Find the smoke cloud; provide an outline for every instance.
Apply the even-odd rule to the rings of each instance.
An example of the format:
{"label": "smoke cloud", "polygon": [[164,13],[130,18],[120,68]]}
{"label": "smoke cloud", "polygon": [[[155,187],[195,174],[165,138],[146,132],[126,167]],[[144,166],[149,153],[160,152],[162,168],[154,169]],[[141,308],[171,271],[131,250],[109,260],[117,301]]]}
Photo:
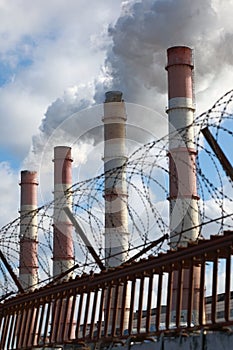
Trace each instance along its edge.
{"label": "smoke cloud", "polygon": [[[233,9],[233,2],[229,1],[227,6],[218,0],[195,1],[187,0],[144,0],[142,1],[122,1],[122,13],[115,24],[109,26],[108,32],[109,36],[106,58],[99,75],[94,81],[67,90],[62,98],[58,98],[48,109],[42,122],[39,136],[33,138],[33,152],[38,153],[43,147],[45,138],[48,139],[56,129],[65,127],[63,122],[72,115],[77,114],[81,111],[102,103],[104,99],[104,93],[108,90],[119,90],[123,91],[125,101],[145,106],[154,110],[166,119],[165,109],[167,102],[167,75],[165,71],[167,47],[181,45],[189,46],[194,49],[197,113],[201,112],[210,107],[219,96],[227,91],[231,86],[232,78],[228,68],[232,65],[232,46],[233,26],[229,15]],[[101,133],[98,127],[101,123],[101,109],[89,119],[79,115],[78,122],[74,117],[70,122],[65,134],[73,134],[76,129],[79,135],[85,135],[86,139],[92,139],[94,144],[100,140]],[[159,125],[155,125],[155,121],[144,120],[142,115],[134,115],[134,125],[136,121],[139,128],[145,128],[152,131],[158,129]],[[106,40],[106,35],[99,34],[98,45],[103,41],[103,47]],[[64,141],[60,137],[60,144]]]}

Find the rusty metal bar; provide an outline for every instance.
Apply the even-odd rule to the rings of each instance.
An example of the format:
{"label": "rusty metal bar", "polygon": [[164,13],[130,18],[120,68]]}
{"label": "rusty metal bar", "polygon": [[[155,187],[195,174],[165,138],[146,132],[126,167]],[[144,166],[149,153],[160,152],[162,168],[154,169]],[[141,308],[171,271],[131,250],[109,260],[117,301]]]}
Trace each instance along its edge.
{"label": "rusty metal bar", "polygon": [[166,326],[166,329],[168,329],[170,324],[170,319],[171,307],[172,299],[173,281],[173,277],[174,273],[172,269],[173,267],[172,265],[171,270],[168,275],[167,295],[167,299],[166,316],[165,322]]}
{"label": "rusty metal bar", "polygon": [[26,346],[25,341],[27,336],[28,322],[28,317],[30,317],[30,309],[27,309],[27,305],[26,308],[24,310],[24,314],[23,319],[24,317],[23,328],[21,329],[22,337],[21,341],[22,345],[22,348],[25,348]]}
{"label": "rusty metal bar", "polygon": [[21,327],[22,310],[23,309],[20,309],[18,310],[17,319],[15,333],[15,340],[16,348],[18,348],[19,338],[19,330],[21,329],[20,325]]}
{"label": "rusty metal bar", "polygon": [[67,296],[63,295],[60,299],[60,303],[59,301],[60,306],[59,308],[60,312],[58,324],[59,332],[58,331],[57,341],[60,342],[64,341],[65,334],[66,328],[66,322],[67,304]]}
{"label": "rusty metal bar", "polygon": [[30,308],[28,310],[28,318],[26,327],[23,341],[24,347],[30,346],[31,345],[30,342],[30,333],[33,322],[33,316],[34,308],[33,310],[32,305],[30,305]]}
{"label": "rusty metal bar", "polygon": [[213,271],[212,288],[212,295],[211,312],[211,320],[214,325],[216,322],[216,316],[217,298],[217,292],[218,274],[218,259],[217,254],[214,258],[213,265]]}
{"label": "rusty metal bar", "polygon": [[9,273],[16,285],[19,291],[19,292],[23,293],[24,291],[24,290],[20,282],[19,281],[19,280],[15,274],[7,260],[1,250],[0,251],[0,258],[4,264]]}
{"label": "rusty metal bar", "polygon": [[134,314],[134,303],[135,293],[136,279],[133,279],[132,282],[131,287],[131,291],[130,306],[129,321],[128,328],[128,332],[130,336],[132,333],[133,324]]}
{"label": "rusty metal bar", "polygon": [[223,168],[226,173],[230,178],[233,182],[233,169],[228,159],[227,158],[219,145],[212,135],[207,126],[206,128],[205,128],[201,130],[204,136],[212,149],[219,160]]}
{"label": "rusty metal bar", "polygon": [[120,335],[123,335],[123,330],[124,332],[123,325],[124,327],[125,308],[126,304],[127,290],[128,285],[127,281],[128,280],[124,281],[122,293],[122,297],[121,310],[120,325],[120,329],[119,331]]}
{"label": "rusty metal bar", "polygon": [[70,326],[70,322],[73,327],[73,320],[69,320],[68,318],[70,309],[71,308],[71,304],[70,300],[71,296],[69,293],[63,300],[63,309],[62,318],[61,322],[63,323],[62,336],[63,341],[68,341],[69,339],[67,330],[69,324]]}
{"label": "rusty metal bar", "polygon": [[19,342],[20,336],[21,327],[22,313],[22,309],[20,309],[18,313],[17,323],[16,336],[16,347],[18,350],[19,346]]}
{"label": "rusty metal bar", "polygon": [[2,332],[4,324],[5,318],[3,315],[3,313],[0,313],[0,343],[1,345],[2,337]]}
{"label": "rusty metal bar", "polygon": [[80,325],[82,312],[83,304],[84,294],[83,291],[80,295],[78,308],[77,315],[76,327],[75,334],[76,339],[80,338],[79,337]]}
{"label": "rusty metal bar", "polygon": [[98,265],[101,270],[105,270],[106,268],[103,264],[101,260],[96,252],[93,247],[91,243],[83,231],[81,227],[75,218],[69,207],[64,207],[63,209],[73,225],[77,233],[81,238],[89,251]]}
{"label": "rusty metal bar", "polygon": [[61,324],[60,320],[62,307],[62,300],[60,296],[55,302],[55,307],[56,311],[55,314],[55,318],[51,321],[54,323],[55,327],[53,334],[54,338],[51,339],[56,342],[60,342],[61,340],[59,336],[60,336],[60,330]]}
{"label": "rusty metal bar", "polygon": [[9,307],[9,310],[16,306],[33,299],[38,301],[42,298],[46,298],[57,293],[61,293],[71,289],[81,288],[88,285],[88,289],[94,289],[97,285],[102,285],[103,281],[106,283],[129,276],[134,276],[146,272],[154,271],[154,273],[158,273],[159,270],[163,265],[168,272],[171,265],[177,263],[182,260],[186,263],[193,257],[197,257],[197,259],[201,259],[202,256],[206,256],[207,261],[209,256],[210,258],[213,251],[219,249],[222,255],[226,249],[224,248],[233,244],[233,234],[228,234],[215,238],[217,239],[202,241],[201,243],[188,247],[185,252],[185,257],[183,249],[175,251],[169,251],[168,253],[164,254],[137,262],[128,266],[124,266],[124,269],[120,268],[117,268],[108,272],[104,272],[94,275],[94,278],[90,279],[90,276],[84,276],[66,282],[61,284],[51,286],[50,288],[46,287],[29,294],[21,294],[14,298],[5,301],[1,308],[5,310]]}
{"label": "rusty metal bar", "polygon": [[137,326],[137,331],[139,334],[141,329],[142,313],[143,302],[144,290],[144,277],[141,277],[140,279],[140,283],[139,298],[138,309]]}
{"label": "rusty metal bar", "polygon": [[33,335],[34,325],[36,321],[35,318],[36,311],[34,307],[34,303],[32,304],[30,308],[31,308],[31,313],[29,323],[28,333],[28,337],[27,346],[32,347],[34,343],[34,333]]}
{"label": "rusty metal bar", "polygon": [[178,285],[176,286],[177,290],[176,308],[176,327],[178,328],[180,327],[181,309],[182,305],[183,291],[183,268],[182,263],[183,262],[179,263],[179,268],[177,272],[178,274]]}
{"label": "rusty metal bar", "polygon": [[112,287],[113,286],[109,285],[106,292],[107,296],[105,307],[104,314],[104,336],[106,337],[108,336],[108,332],[109,320],[111,304],[112,294]]}
{"label": "rusty metal bar", "polygon": [[3,330],[1,340],[1,344],[5,344],[8,330],[8,327],[10,315],[6,315],[4,321]]}
{"label": "rusty metal bar", "polygon": [[[86,336],[86,332],[88,319],[89,310],[90,302],[90,298],[91,292],[88,292],[87,295],[85,306],[84,320],[83,324],[83,328],[82,333],[84,338]],[[94,307],[96,307],[95,304]]]}
{"label": "rusty metal bar", "polygon": [[113,338],[116,334],[116,322],[118,315],[118,302],[119,288],[119,284],[118,284],[113,288],[114,300],[114,307],[112,311],[111,309],[112,318],[111,331],[111,335]]}
{"label": "rusty metal bar", "polygon": [[193,279],[194,271],[193,258],[190,262],[189,275],[189,287],[188,304],[187,322],[188,327],[190,327],[192,322],[192,318],[193,304],[194,286]]}
{"label": "rusty metal bar", "polygon": [[[56,299],[52,299],[54,300],[51,300],[52,311],[51,320],[51,326],[49,339],[49,343],[53,343],[54,341],[53,337],[55,322],[54,322],[56,315],[55,317],[56,313]],[[38,332],[39,334],[41,331],[41,327],[39,325],[40,331],[40,332]],[[45,303],[43,306],[43,310],[45,307]],[[43,312],[44,314],[44,311]]]}
{"label": "rusty metal bar", "polygon": [[158,282],[157,299],[156,316],[156,330],[159,330],[160,325],[161,309],[161,304],[162,290],[163,276],[163,272],[162,269],[159,275]]}
{"label": "rusty metal bar", "polygon": [[100,305],[99,312],[99,316],[97,326],[97,339],[100,339],[102,330],[102,317],[104,306],[105,297],[106,293],[106,289],[104,288],[102,288],[101,292]]}
{"label": "rusty metal bar", "polygon": [[[13,333],[12,331],[14,327],[15,317],[14,317],[15,315],[13,314],[11,315],[10,316],[10,321],[9,328],[10,332],[9,333],[7,342],[6,347],[8,349],[12,348],[11,347],[11,345],[10,345],[12,342]],[[1,339],[0,342],[1,344]]]}
{"label": "rusty metal bar", "polygon": [[94,292],[93,306],[92,311],[90,327],[90,332],[88,338],[92,339],[94,330],[95,322],[96,313],[97,307],[98,294],[98,290],[97,288]]}
{"label": "rusty metal bar", "polygon": [[203,256],[201,263],[200,283],[200,294],[199,311],[199,325],[201,326],[203,325],[204,315],[204,307],[205,289],[205,262],[206,262],[204,257]]}
{"label": "rusty metal bar", "polygon": [[37,305],[34,310],[35,310],[35,320],[33,325],[32,338],[32,345],[36,344],[39,342],[37,341],[36,343],[36,333],[38,321],[38,316],[40,308],[40,305]]}
{"label": "rusty metal bar", "polygon": [[231,293],[230,289],[231,279],[231,251],[232,247],[228,247],[227,252],[226,264],[225,277],[225,302],[224,311],[225,321],[227,321],[228,323],[230,316],[230,307]]}
{"label": "rusty metal bar", "polygon": [[22,314],[22,319],[20,329],[20,333],[18,346],[19,348],[23,348],[24,347],[24,343],[23,343],[25,332],[27,321],[27,310],[25,309],[23,309]]}
{"label": "rusty metal bar", "polygon": [[148,333],[150,331],[151,317],[151,311],[152,297],[153,281],[153,274],[151,274],[149,278],[148,290],[147,301],[147,306],[146,323],[146,332]]}
{"label": "rusty metal bar", "polygon": [[51,304],[51,299],[47,304],[47,308],[46,317],[45,319],[44,334],[42,338],[43,340],[43,344],[45,344],[46,338],[48,335],[48,329],[50,316]]}
{"label": "rusty metal bar", "polygon": [[71,340],[71,337],[73,329],[73,322],[75,309],[76,301],[76,297],[75,290],[72,291],[71,299],[72,297],[72,302],[70,316],[70,320],[68,330],[68,340]]}
{"label": "rusty metal bar", "polygon": [[169,235],[167,234],[164,235],[158,239],[154,241],[146,247],[144,248],[139,252],[123,263],[126,264],[131,263],[151,249],[156,246],[162,242],[167,239],[169,239]]}

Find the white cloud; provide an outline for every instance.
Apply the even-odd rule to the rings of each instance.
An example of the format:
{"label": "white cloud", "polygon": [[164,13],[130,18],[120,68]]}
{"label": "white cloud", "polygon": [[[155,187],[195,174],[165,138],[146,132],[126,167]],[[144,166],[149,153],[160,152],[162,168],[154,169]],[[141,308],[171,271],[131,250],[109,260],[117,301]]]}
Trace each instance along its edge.
{"label": "white cloud", "polygon": [[19,187],[19,178],[18,174],[11,169],[10,165],[6,162],[0,162],[0,179],[1,179],[0,183],[1,203],[0,226],[0,228],[18,216],[18,210],[20,206]]}

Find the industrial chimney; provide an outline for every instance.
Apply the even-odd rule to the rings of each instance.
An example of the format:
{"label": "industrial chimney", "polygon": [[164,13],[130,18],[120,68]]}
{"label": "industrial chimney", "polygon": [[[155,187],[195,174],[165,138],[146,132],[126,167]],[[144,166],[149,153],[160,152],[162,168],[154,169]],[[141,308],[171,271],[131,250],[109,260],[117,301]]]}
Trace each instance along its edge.
{"label": "industrial chimney", "polygon": [[[169,48],[167,52],[168,58],[168,63],[166,68],[168,72],[168,92],[169,102],[167,111],[169,118],[169,154],[170,188],[170,244],[172,249],[176,249],[179,247],[186,247],[189,242],[198,240],[199,231],[198,227],[199,223],[198,197],[197,190],[196,165],[196,151],[194,141],[194,131],[193,122],[195,110],[193,100],[193,73],[192,50],[188,47],[180,46]],[[194,290],[193,299],[193,322],[198,323],[200,270],[199,266],[194,266],[193,279],[193,286]],[[189,279],[189,270],[184,270],[183,277],[181,282],[183,287],[182,294],[183,294],[180,320],[187,321],[187,314]],[[174,321],[175,316],[177,291],[179,287],[178,274],[174,272],[173,290],[172,321]]]}
{"label": "industrial chimney", "polygon": [[38,282],[38,247],[37,212],[37,188],[38,184],[37,179],[37,172],[24,170],[25,171],[21,171],[21,180],[20,184],[21,188],[20,213],[20,247],[19,270],[19,279],[21,284],[24,289],[28,289],[33,290],[36,286]]}
{"label": "industrial chimney", "polygon": [[105,94],[106,97],[104,105],[104,116],[103,120],[104,124],[104,155],[105,187],[104,197],[105,199],[105,251],[106,267],[114,267],[119,265],[125,261],[127,257],[127,252],[129,244],[127,200],[128,201],[125,166],[127,158],[125,153],[126,117],[125,103],[122,99],[122,93],[118,91],[110,91]]}
{"label": "industrial chimney", "polygon": [[[71,193],[69,190],[72,184],[72,167],[71,148],[64,146],[58,146],[54,148],[54,227],[53,250],[53,276],[55,277],[63,273],[72,267],[74,263],[74,256],[72,236],[72,224],[62,208],[67,207],[71,209],[72,201]],[[71,277],[73,273],[69,273],[64,279]]]}
{"label": "industrial chimney", "polygon": [[[122,98],[122,93],[119,91],[110,91],[105,94],[104,113],[103,121],[104,123],[104,155],[105,187],[104,191],[105,207],[105,260],[107,268],[115,267],[120,265],[127,260],[128,256],[129,241],[128,224],[128,211],[127,207],[128,199],[126,177],[126,164],[127,159],[125,147],[126,125],[126,115],[125,104]],[[119,289],[113,287],[107,299],[112,298],[109,304],[110,308],[106,307],[109,312],[107,317],[108,321],[108,332],[112,333],[119,329],[123,319],[123,329],[127,328],[129,317],[129,303],[128,290],[123,294],[123,287],[119,285]],[[112,328],[115,324],[115,329]]]}

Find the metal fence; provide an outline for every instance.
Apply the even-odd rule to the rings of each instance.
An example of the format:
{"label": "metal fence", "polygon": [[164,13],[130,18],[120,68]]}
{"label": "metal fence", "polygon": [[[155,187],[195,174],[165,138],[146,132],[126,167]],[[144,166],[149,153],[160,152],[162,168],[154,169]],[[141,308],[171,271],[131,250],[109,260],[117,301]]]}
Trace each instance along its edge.
{"label": "metal fence", "polygon": [[[231,299],[231,290],[232,276],[231,271],[233,248],[233,232],[226,232],[222,235],[213,236],[208,240],[200,240],[186,248],[182,248],[125,265],[96,274],[83,275],[59,284],[46,286],[33,292],[20,294],[0,304],[0,339],[1,349],[28,349],[47,346],[57,346],[61,344],[93,343],[103,339],[114,339],[123,340],[132,335],[153,336],[159,336],[161,332],[165,332],[196,331],[203,329],[218,329],[225,326],[233,326]],[[195,287],[193,283],[193,272],[196,267],[200,269],[198,297],[198,316],[194,323],[193,316],[193,300],[195,293]],[[188,272],[188,284],[187,314],[184,322],[182,318],[182,312],[184,293],[184,274]],[[211,280],[210,295],[206,297],[206,280]],[[219,267],[220,261],[224,267],[224,280],[219,274]],[[174,296],[174,277],[176,273],[179,282]],[[173,310],[175,322],[170,318]],[[208,317],[205,316],[208,308]],[[219,294],[221,287],[223,292]]]}

